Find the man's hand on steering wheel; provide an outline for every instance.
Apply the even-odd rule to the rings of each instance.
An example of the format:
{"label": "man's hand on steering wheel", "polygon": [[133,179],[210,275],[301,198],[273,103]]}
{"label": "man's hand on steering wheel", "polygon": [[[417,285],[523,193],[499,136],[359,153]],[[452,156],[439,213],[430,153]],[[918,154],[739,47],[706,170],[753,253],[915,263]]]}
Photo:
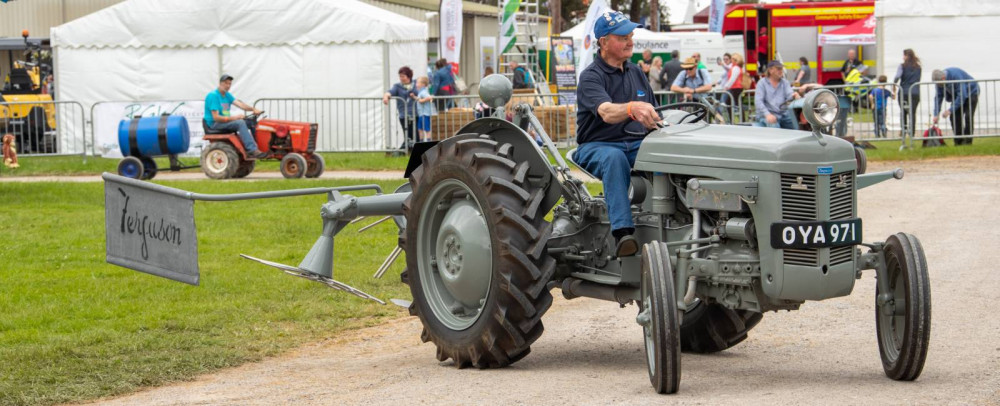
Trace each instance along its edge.
{"label": "man's hand on steering wheel", "polygon": [[627,108],[630,118],[640,123],[647,129],[654,129],[658,127],[658,124],[661,119],[660,115],[650,103],[634,101],[629,103]]}

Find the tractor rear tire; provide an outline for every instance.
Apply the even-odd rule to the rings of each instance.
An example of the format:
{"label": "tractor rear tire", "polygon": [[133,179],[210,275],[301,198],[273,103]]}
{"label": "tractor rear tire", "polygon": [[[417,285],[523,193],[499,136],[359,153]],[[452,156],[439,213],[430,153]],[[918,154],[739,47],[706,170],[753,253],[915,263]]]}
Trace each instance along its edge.
{"label": "tractor rear tire", "polygon": [[232,145],[225,142],[211,142],[208,147],[203,150],[201,157],[201,167],[206,176],[212,179],[226,179],[234,177],[239,165],[239,156],[236,150]]}
{"label": "tractor rear tire", "polygon": [[305,158],[301,155],[297,153],[288,153],[281,159],[280,166],[280,171],[285,178],[294,179],[301,178],[306,174],[307,164]]}
{"label": "tractor rear tire", "polygon": [[746,339],[748,331],[757,325],[764,316],[760,313],[744,310],[734,310],[717,303],[706,304],[700,303],[684,315],[681,327],[681,347],[683,352],[704,353],[712,353],[722,351],[732,347]]}
{"label": "tractor rear tire", "polygon": [[239,164],[238,168],[233,178],[244,178],[254,171],[256,162],[256,160],[241,160]]}
{"label": "tractor rear tire", "polygon": [[546,254],[546,243],[551,233],[551,226],[539,206],[546,193],[544,188],[531,185],[525,177],[528,162],[515,162],[511,156],[512,145],[498,142],[485,135],[441,143],[424,153],[421,164],[409,178],[413,192],[403,205],[407,226],[398,243],[406,252],[407,270],[400,278],[409,285],[414,300],[409,309],[411,314],[419,317],[423,326],[421,340],[435,343],[438,361],[453,360],[455,367],[495,368],[507,366],[523,358],[544,330],[541,317],[552,305],[552,297],[546,286],[555,271],[555,260]]}
{"label": "tractor rear tire", "polygon": [[306,178],[316,178],[322,175],[325,169],[325,160],[319,153],[313,153],[305,157],[307,165],[307,169],[305,175]]}

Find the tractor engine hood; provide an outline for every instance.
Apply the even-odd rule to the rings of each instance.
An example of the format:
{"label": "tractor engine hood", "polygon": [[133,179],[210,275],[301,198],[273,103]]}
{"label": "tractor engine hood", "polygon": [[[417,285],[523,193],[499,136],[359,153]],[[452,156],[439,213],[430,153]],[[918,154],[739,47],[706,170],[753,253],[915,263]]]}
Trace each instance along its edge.
{"label": "tractor engine hood", "polygon": [[820,144],[814,135],[808,132],[769,128],[725,125],[684,124],[675,125],[652,132],[644,140],[639,149],[635,165],[635,170],[674,172],[672,166],[677,165],[807,174],[827,173],[837,173],[856,169],[856,162],[852,144],[836,137],[824,136],[825,146]]}

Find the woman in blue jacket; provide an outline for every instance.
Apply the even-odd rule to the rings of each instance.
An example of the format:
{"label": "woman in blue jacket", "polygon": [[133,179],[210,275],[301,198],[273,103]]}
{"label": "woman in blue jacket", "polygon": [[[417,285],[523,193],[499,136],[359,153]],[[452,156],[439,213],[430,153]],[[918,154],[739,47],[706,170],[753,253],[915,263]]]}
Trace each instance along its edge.
{"label": "woman in blue jacket", "polygon": [[[432,82],[432,86],[434,89],[434,95],[439,96],[450,96],[456,94],[455,89],[454,78],[451,71],[451,68],[446,59],[442,58],[436,61],[435,66],[436,70],[433,75]],[[452,106],[453,101],[450,99],[435,99],[436,106],[439,112],[443,112]]]}

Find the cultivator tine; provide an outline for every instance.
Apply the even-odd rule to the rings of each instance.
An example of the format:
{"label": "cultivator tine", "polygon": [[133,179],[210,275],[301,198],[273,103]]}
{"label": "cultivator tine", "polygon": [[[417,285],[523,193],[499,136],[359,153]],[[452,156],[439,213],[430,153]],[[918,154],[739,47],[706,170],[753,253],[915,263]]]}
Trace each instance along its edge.
{"label": "cultivator tine", "polygon": [[397,299],[393,298],[394,299],[390,299],[390,302],[398,306],[405,308],[409,308],[412,302],[410,301],[405,300],[401,299]]}
{"label": "cultivator tine", "polygon": [[391,216],[386,216],[374,222],[359,229],[358,232],[359,233],[363,232],[393,217]]}
{"label": "cultivator tine", "polygon": [[265,260],[249,256],[244,254],[240,254],[241,257],[251,260],[273,267],[280,269],[291,275],[300,277],[309,280],[322,283],[332,288],[339,290],[367,299],[372,300],[383,305],[387,303],[375,297],[348,285],[330,278],[313,273],[301,268]]}
{"label": "cultivator tine", "polygon": [[383,262],[383,263],[372,277],[376,278],[381,278],[390,266],[395,262],[402,250],[398,245]]}

